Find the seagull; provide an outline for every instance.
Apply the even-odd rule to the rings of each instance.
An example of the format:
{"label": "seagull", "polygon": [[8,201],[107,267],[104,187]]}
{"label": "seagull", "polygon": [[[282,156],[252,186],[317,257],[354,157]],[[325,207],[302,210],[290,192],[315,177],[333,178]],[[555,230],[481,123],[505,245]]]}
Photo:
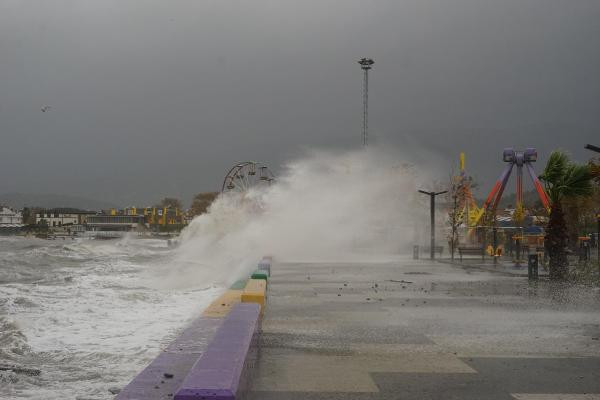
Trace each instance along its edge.
{"label": "seagull", "polygon": [[50,110],[51,107],[47,105],[44,105],[41,109],[42,112],[48,112],[46,111]]}

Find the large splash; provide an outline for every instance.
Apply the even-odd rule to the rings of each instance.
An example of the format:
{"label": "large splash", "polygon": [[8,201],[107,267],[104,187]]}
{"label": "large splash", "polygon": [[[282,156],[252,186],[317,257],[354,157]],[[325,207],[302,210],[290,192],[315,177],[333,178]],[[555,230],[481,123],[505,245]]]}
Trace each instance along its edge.
{"label": "large splash", "polygon": [[282,260],[306,261],[313,260],[356,260],[404,252],[415,242],[416,226],[427,220],[423,213],[427,209],[420,205],[416,192],[417,182],[423,178],[411,164],[401,161],[383,150],[371,149],[344,153],[314,151],[303,158],[285,165],[282,173],[272,185],[253,188],[241,196],[221,194],[206,213],[196,218],[182,233],[178,250],[168,277],[162,281],[169,285],[195,285],[204,282],[218,282],[227,284],[249,272],[261,255],[270,254]]}

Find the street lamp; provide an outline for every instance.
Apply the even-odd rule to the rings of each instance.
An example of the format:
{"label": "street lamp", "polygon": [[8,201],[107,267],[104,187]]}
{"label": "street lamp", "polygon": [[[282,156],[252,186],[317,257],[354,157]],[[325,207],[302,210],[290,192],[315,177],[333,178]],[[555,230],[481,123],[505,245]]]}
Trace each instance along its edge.
{"label": "street lamp", "polygon": [[421,193],[430,196],[430,210],[431,226],[430,231],[431,229],[430,236],[430,258],[433,260],[435,257],[434,249],[435,245],[435,196],[447,193],[447,191],[435,192],[430,192],[422,190],[417,191]]}

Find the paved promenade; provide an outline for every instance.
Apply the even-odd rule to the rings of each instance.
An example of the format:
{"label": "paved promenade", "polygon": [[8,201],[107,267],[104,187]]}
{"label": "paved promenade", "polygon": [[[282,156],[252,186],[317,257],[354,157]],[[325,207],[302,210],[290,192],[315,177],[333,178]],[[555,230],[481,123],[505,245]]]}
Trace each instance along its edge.
{"label": "paved promenade", "polygon": [[375,399],[468,399],[583,400],[600,399],[600,293],[598,289],[577,287],[557,288],[544,281],[530,286],[525,278],[422,261],[397,260],[389,263],[333,264],[329,263],[295,264],[274,264],[269,282],[267,308],[264,316],[260,359],[250,395],[251,400],[288,399],[370,400]]}

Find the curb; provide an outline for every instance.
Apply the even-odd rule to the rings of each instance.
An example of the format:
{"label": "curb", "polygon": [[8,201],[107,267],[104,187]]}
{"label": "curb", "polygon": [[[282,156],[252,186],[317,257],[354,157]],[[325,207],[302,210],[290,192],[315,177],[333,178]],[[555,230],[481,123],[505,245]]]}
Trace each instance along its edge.
{"label": "curb", "polygon": [[215,399],[230,400],[243,398],[251,379],[258,355],[258,342],[266,299],[267,284],[271,269],[272,257],[265,257],[258,263],[258,268],[249,279],[235,282],[228,290],[216,299],[163,351],[145,368],[116,396],[114,400],[155,400],[173,398],[177,400]]}
{"label": "curb", "polygon": [[[445,264],[460,268],[466,270],[476,270],[484,272],[488,272],[511,277],[522,277],[526,278],[529,276],[525,273],[520,273],[513,272],[506,270],[499,270],[494,268],[493,265],[488,266],[476,265],[468,264],[450,260],[435,259],[434,261]],[[549,276],[547,273],[540,273],[539,276],[541,278]],[[525,265],[525,272],[527,267]]]}

